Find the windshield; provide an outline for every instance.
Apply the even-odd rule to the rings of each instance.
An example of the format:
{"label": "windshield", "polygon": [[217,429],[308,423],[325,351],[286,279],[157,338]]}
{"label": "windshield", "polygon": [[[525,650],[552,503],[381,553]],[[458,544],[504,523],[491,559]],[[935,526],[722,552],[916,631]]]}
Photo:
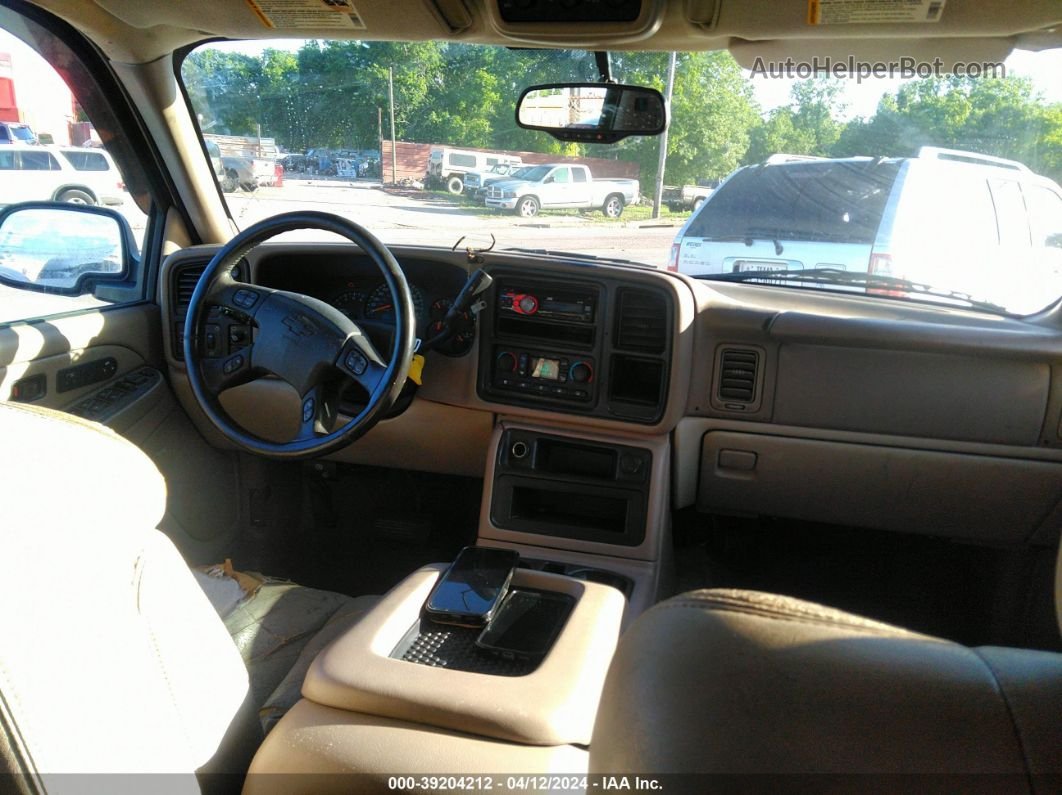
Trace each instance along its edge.
{"label": "windshield", "polygon": [[[231,214],[240,227],[291,209],[319,209],[357,219],[389,244],[472,245],[556,251],[629,261],[709,279],[755,270],[772,272],[763,289],[841,289],[892,300],[935,301],[938,294],[966,295],[1006,313],[1032,314],[1062,296],[1062,97],[1060,51],[1017,52],[1003,64],[965,64],[964,75],[791,77],[792,70],[744,69],[726,52],[677,53],[666,153],[660,137],[631,138],[609,145],[562,142],[515,125],[514,102],[527,85],[599,78],[593,54],[433,42],[291,41],[209,43],[192,51],[182,64],[182,77],[208,146],[224,155],[225,173],[217,175]],[[669,53],[612,53],[612,73],[618,80],[667,90]],[[814,269],[876,275],[933,289],[876,291],[815,279]],[[586,166],[558,169],[556,180],[536,185],[556,165]],[[323,233],[290,233],[305,240]],[[786,272],[806,274],[786,282]]]}

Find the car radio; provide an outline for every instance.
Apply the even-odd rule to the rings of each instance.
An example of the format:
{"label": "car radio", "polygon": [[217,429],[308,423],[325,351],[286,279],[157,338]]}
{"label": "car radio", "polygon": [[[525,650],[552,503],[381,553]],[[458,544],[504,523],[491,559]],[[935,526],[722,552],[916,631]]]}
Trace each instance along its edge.
{"label": "car radio", "polygon": [[492,386],[497,389],[557,400],[588,402],[593,400],[595,387],[594,378],[594,361],[589,357],[495,346],[492,370]]}
{"label": "car radio", "polygon": [[500,316],[513,316],[565,323],[590,324],[594,323],[596,296],[593,292],[579,290],[547,288],[540,289],[506,285],[497,291],[498,299],[497,305]]}

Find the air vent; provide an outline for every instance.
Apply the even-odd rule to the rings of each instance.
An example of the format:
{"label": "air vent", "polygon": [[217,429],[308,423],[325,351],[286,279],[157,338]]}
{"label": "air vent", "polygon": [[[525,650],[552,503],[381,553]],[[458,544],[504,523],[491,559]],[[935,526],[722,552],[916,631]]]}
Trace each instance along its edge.
{"label": "air vent", "polygon": [[666,350],[668,336],[668,309],[666,299],[660,294],[638,289],[624,288],[619,291],[616,331],[616,347],[627,350],[658,354]]}
{"label": "air vent", "polygon": [[719,399],[727,403],[751,404],[755,401],[759,356],[757,352],[749,349],[730,348],[723,350],[720,356],[720,362],[717,392]]}
{"label": "air vent", "polygon": [[197,263],[176,269],[173,278],[173,305],[175,318],[182,321],[187,312],[191,297],[206,266],[206,263]]}
{"label": "air vent", "polygon": [[172,325],[172,346],[174,358],[179,361],[184,361],[183,348],[183,335],[185,320],[192,295],[202,274],[207,266],[207,262],[196,262],[177,267],[171,274],[173,315],[171,319]]}

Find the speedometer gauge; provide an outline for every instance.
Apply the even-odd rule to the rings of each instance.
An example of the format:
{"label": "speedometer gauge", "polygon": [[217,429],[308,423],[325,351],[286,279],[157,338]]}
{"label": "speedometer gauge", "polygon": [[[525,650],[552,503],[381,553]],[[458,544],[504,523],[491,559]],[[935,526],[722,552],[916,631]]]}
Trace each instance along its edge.
{"label": "speedometer gauge", "polygon": [[[374,320],[393,324],[395,320],[394,306],[391,293],[385,282],[384,283],[376,287],[370,295],[365,305],[364,317],[369,320]],[[415,317],[419,320],[426,316],[425,300],[422,291],[415,285],[410,284],[409,287],[413,301]]]}
{"label": "speedometer gauge", "polygon": [[329,302],[332,306],[339,310],[350,319],[355,320],[359,319],[362,315],[365,305],[366,297],[364,292],[357,290],[348,290],[331,298]]}

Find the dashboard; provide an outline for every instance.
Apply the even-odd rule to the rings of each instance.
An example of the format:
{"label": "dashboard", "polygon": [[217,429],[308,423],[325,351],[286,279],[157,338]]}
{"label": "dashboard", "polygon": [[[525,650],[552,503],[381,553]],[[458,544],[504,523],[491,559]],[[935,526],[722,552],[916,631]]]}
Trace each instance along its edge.
{"label": "dashboard", "polygon": [[[395,317],[393,300],[389,290],[373,264],[364,258],[329,252],[292,255],[285,253],[266,254],[256,264],[255,281],[264,286],[306,294],[330,304],[361,325],[382,351],[389,351]],[[466,273],[461,269],[418,258],[411,258],[401,263],[411,291],[417,325],[417,335],[422,339],[434,338],[442,329],[441,324],[466,278]],[[465,314],[453,336],[438,351],[446,355],[460,356],[470,352],[475,334],[474,318]]]}
{"label": "dashboard", "polygon": [[[453,349],[427,353],[423,383],[397,413],[337,456],[338,460],[484,477],[500,427],[515,421],[609,443],[655,445],[665,454],[669,464],[654,477],[671,509],[693,506],[705,512],[765,515],[993,541],[1050,543],[1062,518],[1062,335],[1048,324],[860,296],[700,281],[652,270],[502,252],[483,253],[471,262],[464,252],[409,246],[392,249],[413,289],[419,335],[424,338],[475,269],[485,269],[494,281]],[[387,291],[371,261],[354,246],[269,244],[249,253],[246,281],[310,295],[340,308],[383,346],[393,323]],[[186,299],[215,248],[194,246],[170,257],[164,268],[162,304],[173,343],[167,354],[179,398],[190,408],[179,352]],[[230,416],[259,435],[284,439],[282,417],[298,413],[275,379],[262,379],[226,392]]]}

